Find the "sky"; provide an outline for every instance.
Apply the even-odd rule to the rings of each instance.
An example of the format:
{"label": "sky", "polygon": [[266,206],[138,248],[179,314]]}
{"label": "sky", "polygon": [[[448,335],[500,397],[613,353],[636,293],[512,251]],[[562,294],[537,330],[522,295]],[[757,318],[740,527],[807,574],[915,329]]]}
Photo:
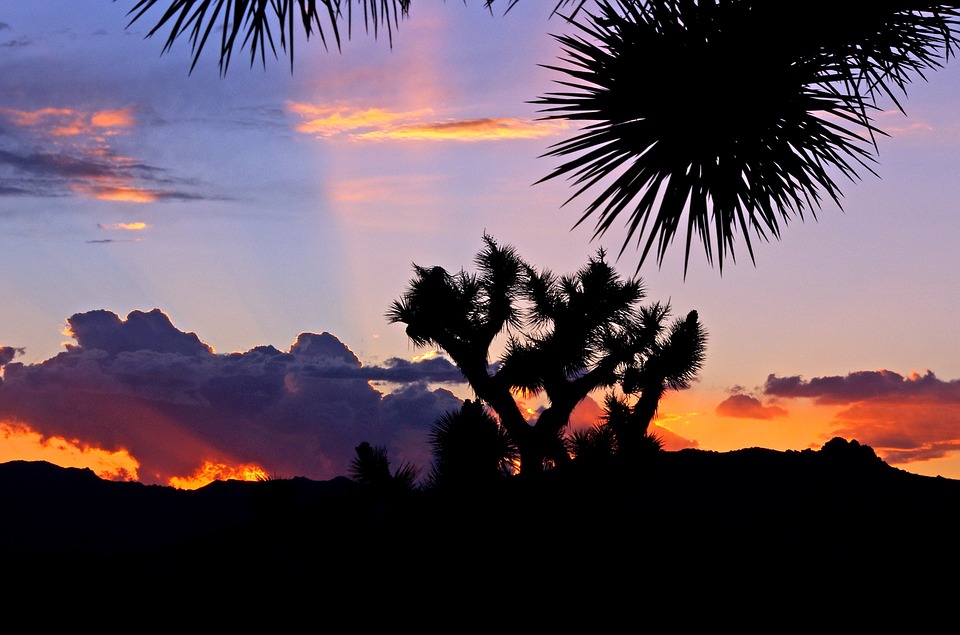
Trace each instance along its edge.
{"label": "sky", "polygon": [[[385,315],[413,277],[413,264],[471,270],[485,232],[539,268],[572,274],[603,248],[624,277],[640,276],[648,302],[669,302],[676,317],[696,309],[709,336],[704,366],[692,386],[662,399],[654,430],[667,448],[816,450],[836,435],[868,445],[890,465],[917,474],[960,479],[960,253],[955,240],[960,233],[960,70],[954,60],[909,86],[903,112],[881,102],[877,174],[840,182],[843,209],[830,202],[786,226],[779,241],[755,242],[755,263],[738,240],[738,258],[719,271],[695,247],[685,273],[682,236],[659,267],[628,247],[619,258],[622,227],[596,238],[589,222],[575,227],[584,206],[564,179],[541,181],[556,165],[547,149],[578,132],[570,122],[546,121],[533,100],[558,89],[559,34],[570,28],[550,12],[555,3],[520,1],[508,14],[481,4],[418,0],[389,39],[355,29],[339,50],[298,39],[293,71],[285,58],[250,67],[244,52],[221,78],[214,49],[205,52],[192,72],[186,39],[163,54],[165,33],[147,39],[149,21],[128,25],[133,0],[0,0],[0,432],[0,461],[24,459],[91,468],[103,477],[193,488],[217,478],[305,477],[324,480],[346,474],[360,441],[386,447],[393,467],[430,465],[429,425],[473,395],[444,352],[418,348]],[[580,404],[570,427],[592,425],[600,412],[596,397]]]}

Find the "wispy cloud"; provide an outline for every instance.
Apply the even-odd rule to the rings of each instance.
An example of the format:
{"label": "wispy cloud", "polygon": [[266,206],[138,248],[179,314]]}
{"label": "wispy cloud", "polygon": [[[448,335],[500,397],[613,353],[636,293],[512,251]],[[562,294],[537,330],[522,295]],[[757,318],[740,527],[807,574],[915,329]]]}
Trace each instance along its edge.
{"label": "wispy cloud", "polygon": [[408,124],[392,128],[367,132],[354,135],[359,139],[376,140],[485,141],[494,141],[514,139],[528,139],[549,136],[557,133],[557,125],[506,118],[483,118],[476,119]]}
{"label": "wispy cloud", "polygon": [[303,122],[295,127],[295,131],[325,138],[341,136],[354,140],[375,141],[494,141],[539,138],[557,134],[566,128],[563,123],[533,121],[510,118],[486,118],[437,120],[433,109],[395,112],[383,109],[322,108],[302,103],[291,102],[286,105],[290,112],[302,118]]}
{"label": "wispy cloud", "polygon": [[323,137],[345,134],[354,134],[359,131],[388,127],[412,120],[416,120],[432,115],[433,111],[429,109],[395,112],[377,108],[362,109],[317,107],[309,104],[293,102],[287,102],[288,111],[301,117],[304,122],[294,127],[297,132]]}
{"label": "wispy cloud", "polygon": [[98,224],[98,229],[111,230],[140,231],[148,229],[148,224],[141,221],[136,222],[103,224]]}
{"label": "wispy cloud", "polygon": [[0,108],[0,119],[12,126],[4,138],[6,147],[0,147],[0,174],[6,172],[8,184],[0,191],[0,195],[54,197],[71,196],[136,203],[150,203],[162,200],[194,200],[198,195],[182,189],[174,180],[162,176],[166,171],[125,155],[113,147],[116,141],[136,129],[137,121],[133,107],[88,111],[66,108],[47,107],[34,110]]}
{"label": "wispy cloud", "polygon": [[110,110],[103,110],[87,112],[66,108],[56,108],[49,107],[30,111],[7,108],[0,108],[0,114],[15,125],[25,127],[41,129],[44,134],[54,137],[89,135],[115,135],[126,129],[134,127],[136,123],[132,107]]}
{"label": "wispy cloud", "polygon": [[[107,224],[97,223],[97,229],[108,231],[131,232],[140,232],[148,229],[149,225],[141,221],[136,222],[118,223]],[[85,241],[88,243],[95,244],[109,244],[119,242],[137,242],[142,241],[140,237],[130,239],[124,238],[119,239],[115,238],[93,239]]]}
{"label": "wispy cloud", "polygon": [[[14,48],[25,47],[31,44],[29,39],[23,37],[10,40],[0,41],[0,48]],[[0,34],[8,30],[12,30],[12,27],[8,23],[0,22]]]}

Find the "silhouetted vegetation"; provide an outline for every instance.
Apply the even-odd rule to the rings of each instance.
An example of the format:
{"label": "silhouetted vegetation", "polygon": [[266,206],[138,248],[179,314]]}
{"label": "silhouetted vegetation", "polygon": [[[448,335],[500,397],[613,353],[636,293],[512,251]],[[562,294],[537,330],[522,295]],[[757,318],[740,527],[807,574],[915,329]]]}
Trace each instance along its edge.
{"label": "silhouetted vegetation", "polygon": [[[483,236],[484,247],[474,258],[479,273],[449,274],[444,268],[414,265],[415,276],[401,299],[393,302],[387,319],[406,324],[406,333],[416,346],[439,346],[456,363],[479,400],[496,412],[501,429],[518,452],[517,468],[521,474],[536,475],[546,468],[563,469],[571,460],[564,437],[573,408],[594,391],[603,390],[633,402],[614,427],[620,453],[625,456],[639,446],[665,390],[686,388],[702,366],[707,337],[695,311],[673,321],[669,304],[639,305],[646,294],[639,279],[621,279],[601,250],[574,274],[558,276],[548,270],[539,271],[524,261],[511,246],[501,246],[489,235]],[[517,401],[516,394],[545,397],[548,402],[532,423]],[[439,468],[452,470],[444,443],[462,442],[447,429],[440,437]],[[503,348],[495,364],[490,363],[499,342]],[[458,451],[459,459],[471,456]]]}
{"label": "silhouetted vegetation", "polygon": [[[734,241],[741,239],[753,261],[752,234],[762,240],[777,239],[789,221],[815,215],[824,195],[840,207],[842,195],[834,174],[858,181],[860,169],[874,173],[876,136],[885,134],[873,124],[873,114],[881,109],[878,98],[889,98],[899,109],[911,81],[943,65],[956,48],[960,6],[929,0],[594,0],[555,0],[552,13],[573,26],[572,34],[558,36],[566,65],[547,65],[562,74],[562,91],[537,98],[546,116],[580,124],[580,133],[551,147],[545,155],[564,160],[543,179],[570,178],[575,189],[570,201],[597,187],[598,192],[575,224],[595,217],[595,235],[602,235],[625,214],[623,251],[635,238],[640,256],[637,269],[652,252],[660,264],[680,227],[686,225],[685,264],[694,241],[702,242],[707,260],[722,269],[726,259],[735,259]],[[362,16],[365,29],[376,36],[385,28],[389,37],[410,12],[411,0],[276,0],[139,0],[129,12],[131,24],[141,21],[155,7],[164,7],[147,36],[169,28],[163,51],[185,37],[193,49],[192,72],[211,34],[219,33],[220,72],[225,74],[234,50],[249,47],[251,65],[280,49],[287,53],[293,72],[295,31],[340,45],[342,20],[350,26]],[[483,0],[483,7],[504,6],[507,13],[519,0]]]}
{"label": "silhouetted vegetation", "polygon": [[435,422],[431,430],[431,443],[434,460],[425,485],[430,488],[472,489],[484,487],[512,474],[515,463],[519,457],[517,448],[499,421],[486,410],[481,401],[465,400],[460,410],[446,413]]}
{"label": "silhouetted vegetation", "polygon": [[351,463],[350,476],[353,480],[373,491],[385,494],[410,491],[416,487],[416,482],[420,474],[420,468],[408,462],[403,464],[391,473],[390,462],[386,448],[382,446],[374,446],[365,441],[355,448],[356,455]]}
{"label": "silhouetted vegetation", "polygon": [[858,180],[858,168],[873,172],[875,135],[885,134],[872,124],[878,97],[889,97],[898,107],[910,81],[942,65],[954,50],[960,9],[952,3],[896,0],[882,2],[716,0],[599,0],[596,10],[574,20],[575,32],[557,38],[563,48],[566,65],[549,67],[563,74],[562,91],[538,99],[548,117],[582,123],[581,133],[553,146],[546,156],[564,159],[545,179],[566,176],[577,188],[571,199],[596,186],[598,192],[577,223],[596,217],[595,235],[603,235],[619,218],[627,230],[623,248],[636,238],[641,264],[653,251],[661,263],[677,232],[686,225],[685,263],[694,240],[702,243],[708,262],[734,259],[734,240],[743,240],[752,261],[751,233],[762,239],[779,238],[782,227],[809,212],[815,217],[823,193],[839,206],[841,195],[834,174]]}
{"label": "silhouetted vegetation", "polygon": [[[437,346],[454,360],[477,397],[437,421],[430,433],[434,459],[425,490],[415,487],[420,469],[407,463],[392,472],[385,448],[360,443],[349,477],[321,484],[298,479],[216,483],[194,493],[100,481],[89,472],[21,462],[0,464],[0,506],[8,515],[0,530],[9,551],[6,573],[21,582],[39,571],[75,593],[81,584],[116,585],[117,571],[194,581],[210,577],[271,583],[295,579],[308,590],[310,618],[333,587],[366,609],[397,597],[438,611],[455,595],[476,614],[479,583],[538,614],[544,595],[554,616],[558,598],[575,590],[597,599],[589,605],[595,615],[645,617],[643,601],[672,594],[726,596],[753,610],[748,601],[836,583],[863,593],[889,591],[900,580],[949,570],[960,563],[955,529],[960,521],[960,483],[896,471],[858,442],[835,438],[818,450],[664,451],[650,426],[664,392],[689,386],[702,365],[707,337],[695,311],[673,320],[669,304],[638,305],[646,295],[639,279],[620,279],[601,250],[578,271],[561,277],[527,264],[512,248],[484,236],[475,274],[415,265],[411,285],[387,313],[417,346]],[[840,204],[834,172],[856,180],[858,169],[872,169],[877,97],[898,98],[915,76],[939,66],[953,50],[960,7],[927,1],[597,0],[597,12],[582,11],[583,0],[562,0],[579,31],[559,40],[567,55],[564,91],[541,98],[547,117],[584,123],[580,134],[548,151],[565,161],[545,178],[572,177],[577,197],[596,185],[603,188],[579,220],[599,214],[598,236],[625,212],[628,240],[637,239],[642,259],[654,252],[660,261],[683,223],[687,259],[694,239],[702,242],[709,261],[731,258],[738,232],[753,257],[750,235],[777,237],[788,220],[816,210],[823,192]],[[135,23],[157,4],[168,7],[149,34],[170,27],[164,51],[182,36],[192,42],[194,67],[211,33],[220,33],[220,71],[226,72],[234,48],[250,47],[251,63],[280,47],[293,63],[295,23],[305,35],[340,41],[339,21],[357,5],[368,28],[391,35],[410,0],[277,0],[140,0],[130,12]],[[567,431],[573,407],[595,391],[605,391],[604,416],[592,429]],[[516,402],[517,393],[545,397],[549,404],[531,421]],[[498,497],[435,495],[486,488],[495,482]]]}

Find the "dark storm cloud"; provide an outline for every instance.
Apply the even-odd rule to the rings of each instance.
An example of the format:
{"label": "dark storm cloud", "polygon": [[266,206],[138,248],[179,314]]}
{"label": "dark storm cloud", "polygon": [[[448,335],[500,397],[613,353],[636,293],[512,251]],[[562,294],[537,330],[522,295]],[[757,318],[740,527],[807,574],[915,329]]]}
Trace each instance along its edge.
{"label": "dark storm cloud", "polygon": [[923,397],[960,403],[960,380],[942,381],[929,371],[922,375],[916,374],[907,377],[889,370],[857,371],[843,376],[831,376],[817,377],[807,381],[797,376],[780,378],[773,374],[769,375],[763,391],[769,395],[792,398],[802,397],[812,399],[821,404],[841,404],[867,400],[898,399]]}
{"label": "dark storm cloud", "polygon": [[[302,333],[287,351],[264,345],[242,353],[216,354],[193,333],[179,331],[159,309],[145,312],[133,311],[124,319],[108,311],[92,311],[71,316],[68,329],[77,342],[58,355],[35,365],[7,363],[0,391],[0,418],[20,421],[47,437],[58,436],[112,451],[124,448],[141,463],[139,478],[145,482],[167,482],[171,476],[190,476],[207,461],[235,464],[257,463],[269,474],[325,479],[347,474],[357,445],[364,441],[387,448],[392,463],[412,462],[423,466],[429,458],[428,428],[441,414],[460,407],[461,401],[448,390],[431,388],[425,380],[450,379],[449,369],[433,360],[417,373],[419,363],[366,368],[351,350],[330,333]],[[402,383],[399,389],[386,395],[370,384],[372,379]]]}
{"label": "dark storm cloud", "polygon": [[131,352],[145,350],[161,353],[172,353],[188,356],[212,354],[212,349],[201,341],[195,333],[185,333],[175,328],[167,316],[158,309],[154,309],[148,312],[132,311],[124,321],[115,313],[104,310],[98,310],[75,314],[67,320],[70,333],[77,343],[77,347],[88,350],[99,349],[111,355],[126,351]]}

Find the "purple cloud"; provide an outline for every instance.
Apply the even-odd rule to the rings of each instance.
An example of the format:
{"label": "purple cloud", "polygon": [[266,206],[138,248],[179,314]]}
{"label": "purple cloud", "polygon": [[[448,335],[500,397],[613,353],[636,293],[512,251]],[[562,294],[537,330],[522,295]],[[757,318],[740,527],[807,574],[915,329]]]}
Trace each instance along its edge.
{"label": "purple cloud", "polygon": [[769,375],[763,391],[769,395],[791,398],[810,398],[821,404],[842,404],[865,400],[890,399],[902,400],[907,397],[933,397],[950,401],[960,401],[960,380],[944,382],[929,371],[922,375],[916,374],[906,377],[890,370],[856,371],[843,376],[816,377],[806,382],[797,376],[780,378],[773,374]]}
{"label": "purple cloud", "polygon": [[16,348],[8,346],[0,346],[0,367],[1,367],[9,363],[18,355],[22,355],[26,352],[24,348]]}
{"label": "purple cloud", "polygon": [[734,394],[719,404],[715,411],[717,415],[725,417],[747,418],[752,419],[769,420],[774,418],[787,416],[787,411],[779,406],[764,406],[759,399],[743,394]]}
{"label": "purple cloud", "polygon": [[[124,319],[104,309],[76,314],[67,320],[76,344],[39,364],[6,363],[0,391],[0,419],[18,420],[46,437],[58,436],[110,451],[126,450],[140,462],[139,480],[146,483],[167,483],[171,477],[192,475],[207,461],[231,464],[257,463],[270,475],[301,476],[322,480],[348,474],[356,446],[363,441],[387,448],[392,464],[411,462],[424,468],[429,458],[429,427],[441,414],[460,407],[462,401],[449,391],[430,387],[431,383],[463,381],[448,360],[412,363],[393,361],[385,367],[365,367],[353,352],[331,333],[301,333],[287,352],[263,345],[242,353],[217,354],[195,334],[179,331],[159,309],[132,312]],[[389,381],[401,386],[388,395],[374,387],[373,381]]]}

